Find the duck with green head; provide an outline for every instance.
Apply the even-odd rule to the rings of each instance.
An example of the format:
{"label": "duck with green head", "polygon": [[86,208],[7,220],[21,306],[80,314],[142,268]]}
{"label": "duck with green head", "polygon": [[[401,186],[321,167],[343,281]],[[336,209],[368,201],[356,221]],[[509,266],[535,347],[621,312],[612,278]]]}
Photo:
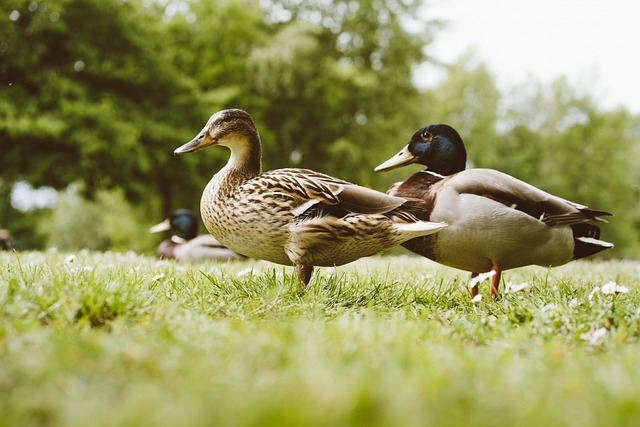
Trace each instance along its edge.
{"label": "duck with green head", "polygon": [[207,229],[220,242],[234,251],[250,257],[296,267],[297,276],[305,286],[309,283],[314,266],[339,266],[379,252],[414,238],[435,233],[444,228],[446,224],[421,221],[415,216],[427,208],[423,201],[388,195],[310,170],[289,168],[262,172],[261,141],[255,123],[249,114],[239,108],[216,112],[194,139],[175,150],[176,154],[188,153],[212,146],[223,146],[230,149],[230,157],[225,167],[215,174],[205,189],[201,201],[201,215]]}
{"label": "duck with green head", "polygon": [[[420,219],[445,222],[449,225],[438,234],[410,240],[402,245],[408,249],[442,264],[471,272],[472,278],[483,272],[494,271],[490,287],[490,296],[497,296],[502,271],[527,265],[558,266],[573,260],[589,256],[612,247],[611,243],[599,240],[600,230],[593,222],[606,222],[599,217],[612,214],[602,211],[597,211],[550,194],[511,176],[495,170],[481,168],[465,170],[467,157],[463,141],[455,129],[445,124],[430,124],[416,131],[409,142],[399,153],[375,168],[376,173],[415,163],[426,166],[427,170],[416,173],[403,182],[394,184],[387,193],[399,197],[420,198],[429,205],[428,214]],[[479,292],[475,283],[471,288],[472,297]]]}
{"label": "duck with green head", "polygon": [[193,262],[209,260],[214,260],[221,261],[244,258],[242,256],[225,247],[209,234],[198,236],[198,221],[193,212],[187,209],[178,209],[162,222],[148,229],[150,233],[156,233],[168,231],[171,232],[171,236],[161,242],[156,251],[156,259],[174,259],[180,262]]}

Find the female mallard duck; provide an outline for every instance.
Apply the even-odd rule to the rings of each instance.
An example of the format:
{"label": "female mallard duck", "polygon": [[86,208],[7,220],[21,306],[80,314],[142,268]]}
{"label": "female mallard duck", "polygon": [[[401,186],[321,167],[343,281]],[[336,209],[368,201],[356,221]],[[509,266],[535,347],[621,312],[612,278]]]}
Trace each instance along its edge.
{"label": "female mallard duck", "polygon": [[[494,271],[489,295],[497,295],[502,270],[529,265],[556,266],[597,253],[614,245],[599,240],[600,229],[589,222],[604,221],[598,217],[611,214],[606,212],[590,210],[586,207],[552,195],[504,173],[488,169],[466,169],[466,152],[462,139],[452,127],[442,124],[432,124],[419,129],[404,148],[393,157],[375,168],[376,173],[415,163],[425,165],[429,170],[416,173],[403,182],[394,184],[387,193],[399,197],[421,198],[429,205],[429,214],[421,219],[446,222],[449,226],[437,235],[423,237],[406,242],[403,246],[416,253],[448,266],[472,272],[472,279],[481,272]],[[476,284],[471,287],[472,296],[477,295],[478,289]]]}
{"label": "female mallard duck", "polygon": [[413,238],[434,233],[443,228],[445,224],[420,221],[414,215],[426,207],[423,201],[390,196],[306,169],[282,169],[261,173],[261,141],[251,115],[237,108],[214,113],[203,129],[194,139],[175,150],[176,154],[188,153],[211,146],[227,146],[231,151],[229,161],[225,167],[215,174],[205,189],[201,201],[201,214],[207,230],[224,245],[241,254],[285,265],[294,265],[299,278],[304,285],[308,285],[314,266],[333,266],[345,264],[360,258],[372,255]]}
{"label": "female mallard duck", "polygon": [[173,212],[170,217],[149,229],[149,233],[156,233],[166,231],[172,231],[171,237],[161,242],[156,251],[156,259],[175,259],[180,262],[193,262],[207,260],[227,260],[243,258],[242,256],[225,247],[209,234],[198,236],[198,222],[195,216],[190,210],[184,209],[180,209]]}

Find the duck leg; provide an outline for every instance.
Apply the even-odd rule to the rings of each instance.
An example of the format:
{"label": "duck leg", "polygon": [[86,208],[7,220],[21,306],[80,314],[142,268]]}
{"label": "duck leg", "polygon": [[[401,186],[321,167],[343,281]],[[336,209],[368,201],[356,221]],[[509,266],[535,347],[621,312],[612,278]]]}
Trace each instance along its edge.
{"label": "duck leg", "polygon": [[307,288],[306,287],[310,281],[314,267],[312,266],[305,265],[301,264],[296,264],[296,272],[299,279],[303,284],[305,288]]}
{"label": "duck leg", "polygon": [[501,269],[500,265],[496,264],[492,266],[491,272],[492,270],[496,273],[491,277],[491,281],[489,298],[495,297],[496,299],[499,298],[499,285],[501,278]]}
{"label": "duck leg", "polygon": [[[470,292],[471,298],[475,297],[478,293],[478,284],[476,284],[470,288]],[[472,280],[479,275],[479,273],[473,272],[471,274],[470,280]]]}

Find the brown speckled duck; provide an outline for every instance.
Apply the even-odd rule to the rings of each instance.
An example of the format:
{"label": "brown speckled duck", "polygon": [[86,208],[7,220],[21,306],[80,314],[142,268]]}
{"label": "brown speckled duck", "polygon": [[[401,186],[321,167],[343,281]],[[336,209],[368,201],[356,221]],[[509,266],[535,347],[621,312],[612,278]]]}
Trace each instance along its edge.
{"label": "brown speckled duck", "polygon": [[241,109],[230,109],[214,113],[203,129],[194,139],[175,150],[176,154],[189,153],[211,146],[226,146],[231,152],[227,165],[215,174],[205,189],[201,201],[201,215],[207,229],[220,242],[234,251],[250,257],[285,265],[293,265],[301,282],[306,286],[310,280],[314,266],[338,266],[372,255],[413,238],[435,233],[444,228],[446,224],[420,221],[414,215],[425,208],[423,201],[391,196],[310,170],[287,168],[262,173],[261,164],[261,143],[258,131],[250,115]]}
{"label": "brown speckled duck", "polygon": [[157,233],[167,231],[172,233],[170,237],[161,242],[156,251],[156,259],[174,259],[180,262],[195,262],[207,260],[215,260],[222,261],[245,258],[225,247],[209,234],[198,236],[198,221],[193,212],[187,209],[178,209],[162,222],[148,229],[150,233]]}
{"label": "brown speckled duck", "polygon": [[[442,124],[431,124],[417,130],[408,144],[395,156],[378,166],[375,171],[385,171],[413,163],[418,163],[427,166],[428,170],[416,173],[403,182],[394,184],[387,193],[394,196],[423,199],[429,206],[429,214],[421,219],[446,222],[449,226],[436,235],[417,238],[403,244],[407,249],[448,266],[472,272],[472,278],[483,272],[494,271],[489,291],[491,296],[497,295],[502,270],[529,265],[556,266],[612,248],[612,244],[599,240],[600,229],[591,222],[603,221],[600,216],[612,215],[607,212],[591,210],[586,207],[552,195],[504,173],[488,169],[466,169],[466,152],[462,139],[452,127]],[[473,297],[479,292],[475,284],[470,290]]]}

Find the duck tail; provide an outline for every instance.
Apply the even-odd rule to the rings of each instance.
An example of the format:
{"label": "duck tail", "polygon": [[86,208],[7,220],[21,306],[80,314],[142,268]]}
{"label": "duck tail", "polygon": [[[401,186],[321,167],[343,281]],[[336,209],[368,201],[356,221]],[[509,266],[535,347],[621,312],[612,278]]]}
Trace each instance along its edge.
{"label": "duck tail", "polygon": [[614,244],[590,237],[578,237],[574,239],[575,245],[573,259],[578,259],[590,256],[600,252],[607,249],[614,247]]}
{"label": "duck tail", "polygon": [[397,223],[396,226],[401,233],[405,233],[411,236],[410,239],[414,238],[428,235],[436,233],[447,226],[447,224],[443,222],[439,222],[417,221],[419,222],[407,223]]}
{"label": "duck tail", "polygon": [[571,226],[573,230],[574,238],[574,249],[573,260],[590,256],[602,251],[613,247],[614,245],[611,243],[600,240],[600,228],[594,225],[585,223],[581,224],[575,224]]}

